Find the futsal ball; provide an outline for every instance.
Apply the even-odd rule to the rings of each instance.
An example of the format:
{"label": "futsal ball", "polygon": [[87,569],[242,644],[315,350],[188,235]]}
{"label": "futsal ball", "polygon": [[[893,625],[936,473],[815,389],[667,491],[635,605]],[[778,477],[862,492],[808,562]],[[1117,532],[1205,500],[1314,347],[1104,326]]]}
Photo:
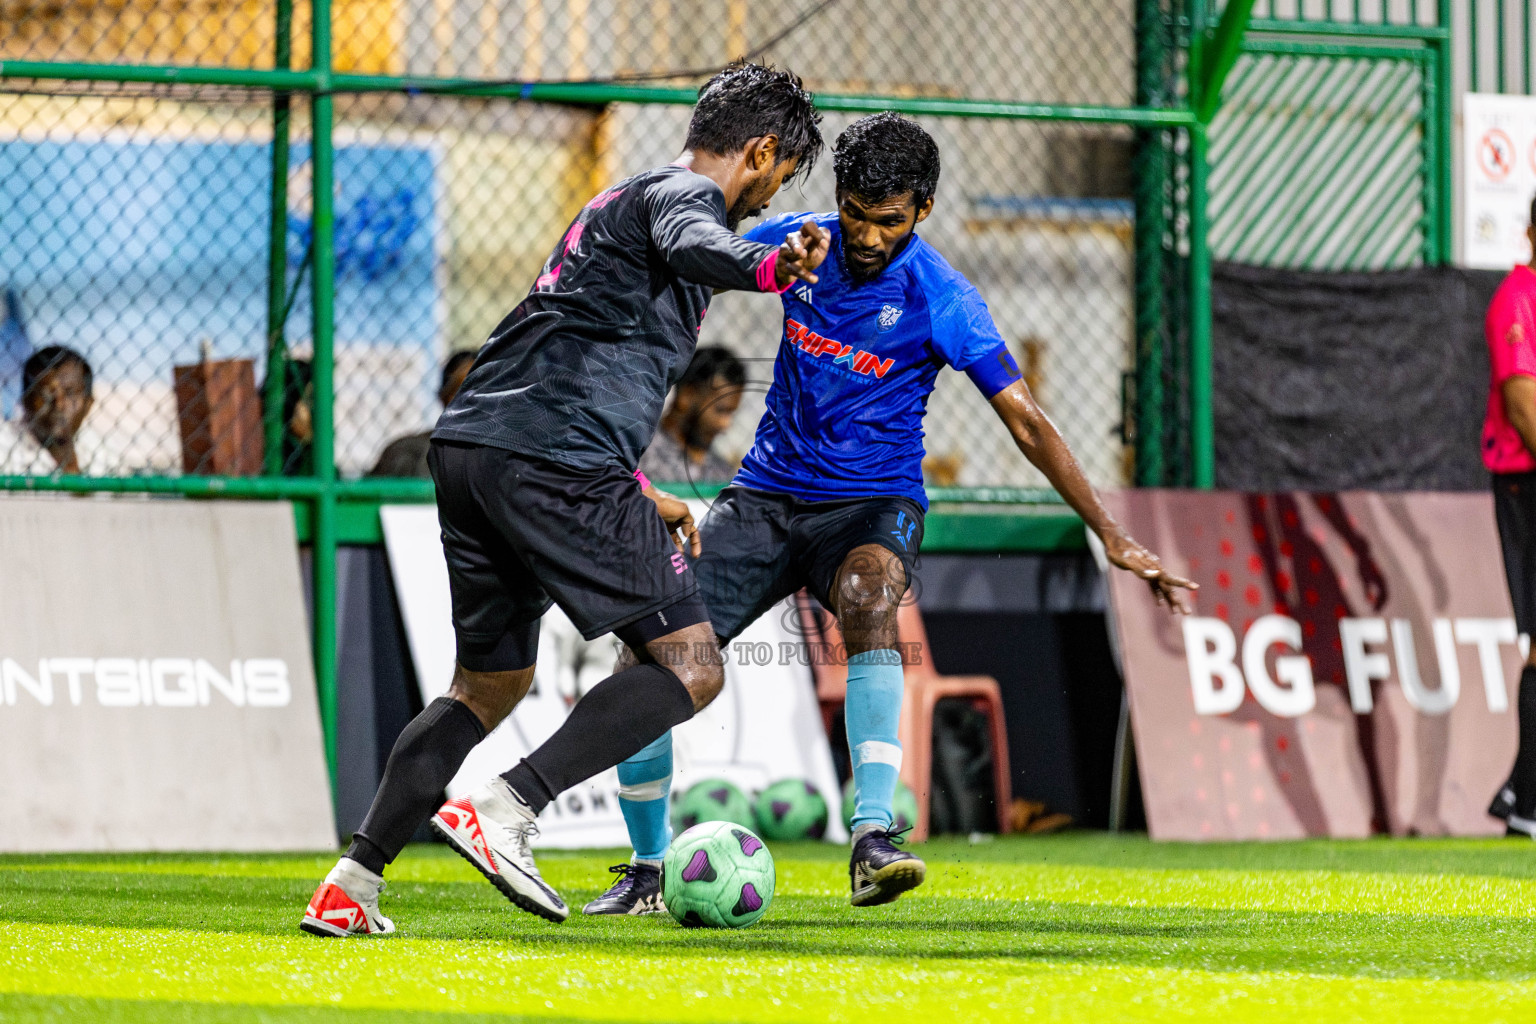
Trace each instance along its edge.
{"label": "futsal ball", "polygon": [[[915,795],[905,783],[898,780],[897,786],[893,801],[893,831],[900,831],[916,826],[918,818],[918,809]],[[853,779],[844,786],[842,809],[842,816],[845,824],[851,828],[855,807],[855,795]]]}
{"label": "futsal ball", "polygon": [[828,819],[828,806],[817,788],[807,781],[796,779],[786,779],[772,784],[758,795],[754,807],[758,831],[766,838],[778,841],[787,841],[824,838]]}
{"label": "futsal ball", "polygon": [[762,917],[774,895],[776,877],[772,855],[761,839],[750,830],[730,821],[711,821],[693,826],[676,837],[665,855],[662,872],[662,895],[666,908],[682,926],[738,928],[750,925]]}
{"label": "futsal ball", "polygon": [[752,806],[747,797],[734,785],[723,779],[708,779],[695,784],[686,791],[674,809],[674,831],[682,832],[703,822],[728,821],[751,829],[754,825]]}

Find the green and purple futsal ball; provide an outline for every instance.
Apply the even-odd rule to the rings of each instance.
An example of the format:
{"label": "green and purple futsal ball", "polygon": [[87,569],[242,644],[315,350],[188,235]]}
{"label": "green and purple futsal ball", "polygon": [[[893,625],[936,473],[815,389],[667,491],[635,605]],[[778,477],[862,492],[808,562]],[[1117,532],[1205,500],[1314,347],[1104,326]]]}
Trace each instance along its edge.
{"label": "green and purple futsal ball", "polygon": [[728,781],[716,778],[700,781],[689,788],[674,807],[673,816],[674,831],[682,832],[704,822],[727,821],[752,829],[755,825],[752,804],[739,788]]}
{"label": "green and purple futsal ball", "polygon": [[751,830],[731,821],[711,821],[695,825],[676,837],[665,855],[662,871],[662,897],[668,911],[684,927],[741,928],[755,923],[766,911],[774,895],[776,876],[772,855],[761,839]]}
{"label": "green and purple futsal ball", "polygon": [[[893,819],[892,830],[898,832],[914,827],[918,820],[918,808],[915,795],[905,783],[898,781],[893,801]],[[843,794],[842,815],[845,824],[851,828],[855,805],[854,782],[850,779],[845,786]]]}
{"label": "green and purple futsal ball", "polygon": [[829,814],[827,802],[814,785],[807,781],[798,779],[785,779],[772,784],[759,794],[754,805],[757,829],[764,838],[776,841],[821,840],[825,835]]}

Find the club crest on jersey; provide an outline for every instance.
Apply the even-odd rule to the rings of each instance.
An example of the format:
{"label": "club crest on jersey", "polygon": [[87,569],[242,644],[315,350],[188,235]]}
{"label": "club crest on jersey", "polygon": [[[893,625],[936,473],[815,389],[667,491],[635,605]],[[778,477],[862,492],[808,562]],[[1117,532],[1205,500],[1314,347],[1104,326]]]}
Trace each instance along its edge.
{"label": "club crest on jersey", "polygon": [[892,329],[903,314],[904,310],[891,304],[885,304],[878,315],[877,326],[877,331],[883,333]]}

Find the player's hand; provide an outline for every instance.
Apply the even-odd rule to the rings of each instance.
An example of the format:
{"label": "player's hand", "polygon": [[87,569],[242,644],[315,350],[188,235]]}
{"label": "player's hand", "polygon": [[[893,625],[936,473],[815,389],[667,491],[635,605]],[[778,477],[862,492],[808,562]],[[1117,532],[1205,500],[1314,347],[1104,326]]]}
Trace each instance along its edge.
{"label": "player's hand", "polygon": [[1134,573],[1147,581],[1158,603],[1166,606],[1174,614],[1188,614],[1191,609],[1183,590],[1198,590],[1198,584],[1170,573],[1164,569],[1157,555],[1144,547],[1122,530],[1116,528],[1101,536],[1109,561],[1116,566]]}
{"label": "player's hand", "polygon": [[819,279],[813,271],[825,260],[829,250],[830,235],[813,220],[806,220],[795,233],[789,234],[779,249],[776,270],[777,285],[782,289],[797,280],[815,283]]}
{"label": "player's hand", "polygon": [[644,495],[655,503],[658,513],[666,524],[676,547],[680,552],[685,550],[685,542],[693,557],[698,557],[702,552],[702,542],[687,504],[675,496],[651,486],[643,491]]}

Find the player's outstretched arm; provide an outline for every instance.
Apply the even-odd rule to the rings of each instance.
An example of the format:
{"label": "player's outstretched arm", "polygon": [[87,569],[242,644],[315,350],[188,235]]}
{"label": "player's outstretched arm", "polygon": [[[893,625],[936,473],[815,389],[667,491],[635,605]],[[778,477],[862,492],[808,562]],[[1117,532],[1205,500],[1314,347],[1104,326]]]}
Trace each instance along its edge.
{"label": "player's outstretched arm", "polygon": [[1085,475],[1079,462],[1053,423],[1035,401],[1024,381],[1018,380],[994,396],[989,401],[1027,459],[1043,472],[1056,490],[1103,542],[1110,562],[1145,579],[1159,602],[1178,614],[1191,611],[1184,590],[1198,589],[1198,584],[1167,572],[1157,555],[1141,545],[1116,522]]}
{"label": "player's outstretched arm", "polygon": [[669,181],[646,195],[651,217],[651,244],[664,262],[683,279],[716,290],[780,292],[796,279],[815,280],[813,272],[826,256],[829,241],[824,230],[812,223],[776,247],[738,235],[721,223],[717,206],[712,204],[708,193]]}

